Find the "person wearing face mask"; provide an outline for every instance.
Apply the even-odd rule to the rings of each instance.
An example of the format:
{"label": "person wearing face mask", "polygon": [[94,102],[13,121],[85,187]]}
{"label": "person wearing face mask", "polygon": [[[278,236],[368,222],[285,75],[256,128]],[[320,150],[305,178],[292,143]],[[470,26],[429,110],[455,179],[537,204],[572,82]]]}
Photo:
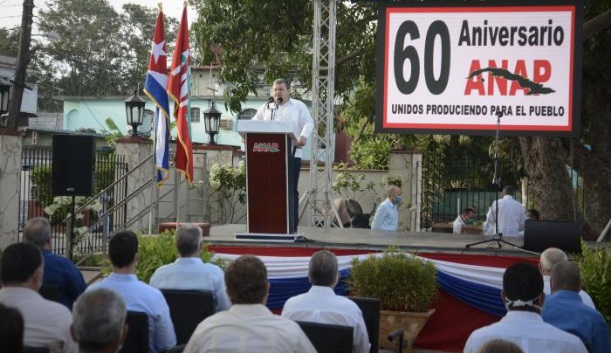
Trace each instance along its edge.
{"label": "person wearing face mask", "polygon": [[475,353],[487,342],[493,339],[502,339],[515,343],[526,353],[588,353],[587,349],[579,338],[574,335],[561,330],[543,321],[541,314],[545,299],[545,295],[543,291],[543,279],[538,269],[532,264],[523,262],[514,264],[506,269],[503,276],[501,297],[505,304],[507,313],[500,321],[473,331],[465,344],[463,353]]}
{"label": "person wearing face mask", "polygon": [[289,87],[289,83],[283,79],[277,79],[273,82],[272,91],[272,96],[269,101],[262,105],[251,120],[274,121],[281,122],[290,125],[296,138],[293,160],[293,170],[289,171],[293,176],[291,186],[294,193],[294,226],[290,233],[296,233],[299,220],[298,215],[299,211],[298,206],[299,200],[298,185],[302,156],[302,149],[305,145],[314,128],[314,122],[310,114],[306,105],[301,101],[290,97]]}
{"label": "person wearing face mask", "polygon": [[372,231],[380,230],[387,231],[396,231],[398,228],[398,215],[397,206],[402,203],[402,191],[397,185],[391,185],[387,191],[387,199],[381,203],[377,209],[371,226]]}
{"label": "person wearing face mask", "polygon": [[474,223],[476,215],[476,210],[471,207],[465,207],[461,212],[453,223],[453,234],[461,234],[463,225],[470,225]]}

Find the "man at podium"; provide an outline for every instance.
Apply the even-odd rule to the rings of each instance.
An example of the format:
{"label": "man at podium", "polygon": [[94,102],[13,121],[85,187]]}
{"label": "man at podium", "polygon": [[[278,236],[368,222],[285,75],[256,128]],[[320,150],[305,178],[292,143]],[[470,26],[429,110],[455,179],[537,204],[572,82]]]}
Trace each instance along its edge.
{"label": "man at podium", "polygon": [[294,206],[295,232],[297,227],[299,210],[298,204],[299,200],[298,189],[298,184],[301,165],[302,153],[302,148],[306,143],[314,128],[314,123],[306,105],[301,101],[290,97],[289,92],[289,83],[283,79],[277,79],[273,82],[272,91],[272,97],[264,104],[259,108],[252,120],[273,121],[282,122],[291,125],[295,136],[297,140],[293,149],[293,174]]}

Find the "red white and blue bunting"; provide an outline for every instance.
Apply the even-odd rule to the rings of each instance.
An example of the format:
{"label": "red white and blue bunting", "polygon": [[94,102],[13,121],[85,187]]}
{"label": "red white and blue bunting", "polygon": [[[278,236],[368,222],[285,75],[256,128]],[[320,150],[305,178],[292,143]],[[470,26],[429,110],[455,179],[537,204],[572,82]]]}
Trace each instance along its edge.
{"label": "red white and blue bunting", "polygon": [[[419,253],[415,255],[434,262],[438,271],[437,279],[441,290],[440,296],[434,305],[436,311],[423,330],[415,343],[415,347],[461,352],[468,335],[475,329],[496,321],[505,314],[505,308],[500,296],[504,269],[511,264],[522,261],[536,263],[536,259],[499,256]],[[280,312],[286,300],[291,297],[308,291],[310,287],[307,275],[310,256],[319,249],[237,247],[209,246],[209,249],[215,252],[215,256],[231,260],[243,254],[252,254],[257,256],[265,263],[270,283],[270,291],[267,306],[276,312]],[[351,262],[354,258],[365,258],[372,252],[360,250],[339,250],[329,249],[336,254],[339,264],[341,282],[334,288],[337,294],[346,295],[348,291],[344,279],[350,274]]]}

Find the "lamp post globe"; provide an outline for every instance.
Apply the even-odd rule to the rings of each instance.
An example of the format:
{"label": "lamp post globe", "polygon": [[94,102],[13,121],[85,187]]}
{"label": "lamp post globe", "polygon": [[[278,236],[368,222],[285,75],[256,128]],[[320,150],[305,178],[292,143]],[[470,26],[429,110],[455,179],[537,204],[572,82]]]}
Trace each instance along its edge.
{"label": "lamp post globe", "polygon": [[216,109],[214,101],[213,101],[208,109],[203,112],[204,118],[205,129],[206,133],[210,135],[210,140],[209,145],[217,144],[214,140],[214,135],[218,134],[220,122],[221,112]]}
{"label": "lamp post globe", "polygon": [[137,136],[137,127],[143,123],[145,107],[145,101],[138,94],[138,90],[135,90],[133,95],[125,100],[126,113],[127,123],[132,126],[132,136]]}

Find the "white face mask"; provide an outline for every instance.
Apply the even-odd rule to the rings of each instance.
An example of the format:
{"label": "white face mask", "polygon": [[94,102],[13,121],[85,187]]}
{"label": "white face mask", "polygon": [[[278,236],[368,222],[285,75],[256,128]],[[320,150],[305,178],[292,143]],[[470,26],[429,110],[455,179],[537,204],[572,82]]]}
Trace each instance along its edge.
{"label": "white face mask", "polygon": [[[533,299],[525,301],[520,300],[520,299],[513,301],[509,300],[508,298],[504,297],[505,307],[507,311],[509,311],[513,308],[524,307],[529,306],[535,308],[539,310],[542,310],[541,306],[534,304],[534,302],[538,300],[539,296]],[[512,306],[512,308],[509,307]]]}

